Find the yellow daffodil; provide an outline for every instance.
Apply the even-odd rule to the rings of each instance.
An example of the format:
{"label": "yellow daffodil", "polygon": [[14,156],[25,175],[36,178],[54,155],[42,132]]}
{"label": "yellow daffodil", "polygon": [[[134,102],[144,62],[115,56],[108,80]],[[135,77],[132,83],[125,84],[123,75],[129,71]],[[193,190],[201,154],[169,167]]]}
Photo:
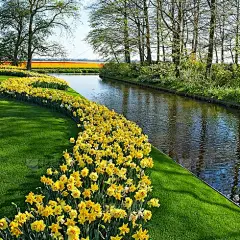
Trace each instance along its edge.
{"label": "yellow daffodil", "polygon": [[44,231],[44,230],[46,226],[43,221],[44,220],[38,220],[40,221],[36,221],[31,224],[31,228],[33,231],[40,232]]}
{"label": "yellow daffodil", "polygon": [[119,226],[120,234],[120,235],[124,235],[130,232],[130,227],[129,229],[128,224],[123,224],[120,228]]}
{"label": "yellow daffodil", "polygon": [[79,238],[80,233],[80,229],[76,226],[69,226],[67,230],[68,240],[78,240]]}
{"label": "yellow daffodil", "polygon": [[142,228],[141,228],[133,235],[131,236],[136,240],[148,240],[149,238],[148,231],[146,230],[142,230]]}
{"label": "yellow daffodil", "polygon": [[8,224],[5,218],[1,218],[3,219],[0,219],[0,230],[4,230],[8,228]]}
{"label": "yellow daffodil", "polygon": [[118,236],[113,237],[115,236],[111,236],[110,239],[111,240],[121,240],[122,238],[122,236],[116,235]]}

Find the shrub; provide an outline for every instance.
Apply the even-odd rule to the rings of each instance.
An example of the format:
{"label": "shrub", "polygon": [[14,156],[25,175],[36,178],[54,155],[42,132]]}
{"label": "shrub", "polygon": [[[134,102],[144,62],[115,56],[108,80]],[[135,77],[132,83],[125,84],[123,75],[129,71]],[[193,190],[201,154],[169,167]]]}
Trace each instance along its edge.
{"label": "shrub", "polygon": [[212,74],[211,72],[212,84],[213,82],[215,86],[228,86],[232,84],[234,75],[233,76],[233,71],[230,71],[233,69],[228,68],[228,66],[224,64],[214,64],[212,67]]}
{"label": "shrub", "polygon": [[174,65],[170,63],[158,63],[158,64],[147,66],[142,66],[140,72],[139,81],[143,82],[154,83],[158,83],[164,81],[165,81],[170,77],[174,76]]}
{"label": "shrub", "polygon": [[104,65],[102,69],[100,69],[100,75],[105,75],[113,76],[117,77],[118,76],[130,78],[134,78],[138,76],[139,76],[139,72],[141,68],[139,64],[135,64],[119,63],[108,63]]}

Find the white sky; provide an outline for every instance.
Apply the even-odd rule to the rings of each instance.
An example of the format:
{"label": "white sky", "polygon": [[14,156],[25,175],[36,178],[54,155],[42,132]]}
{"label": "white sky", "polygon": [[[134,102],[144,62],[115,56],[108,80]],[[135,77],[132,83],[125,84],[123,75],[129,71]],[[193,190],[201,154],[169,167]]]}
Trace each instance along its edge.
{"label": "white sky", "polygon": [[[95,59],[99,59],[100,57],[96,54],[93,51],[91,46],[85,41],[84,40],[90,30],[89,24],[88,22],[89,18],[88,11],[82,7],[81,12],[81,20],[74,23],[73,36],[66,36],[66,34],[61,34],[59,30],[56,34],[56,35],[51,37],[51,40],[56,41],[65,47],[67,54],[66,58],[82,58]],[[88,2],[90,1],[86,1],[84,2]]]}

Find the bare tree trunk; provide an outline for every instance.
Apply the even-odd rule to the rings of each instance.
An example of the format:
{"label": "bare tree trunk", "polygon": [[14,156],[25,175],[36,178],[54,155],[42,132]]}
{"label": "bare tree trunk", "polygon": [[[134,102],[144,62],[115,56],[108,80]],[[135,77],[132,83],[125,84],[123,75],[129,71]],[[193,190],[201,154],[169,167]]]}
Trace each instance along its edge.
{"label": "bare tree trunk", "polygon": [[187,24],[186,25],[186,38],[184,42],[184,46],[185,52],[184,50],[185,56],[186,58],[188,55],[187,46],[189,39],[189,30]]}
{"label": "bare tree trunk", "polygon": [[237,0],[237,9],[236,24],[236,29],[235,44],[235,64],[239,65],[238,64],[238,60],[239,54],[238,55],[239,49],[239,22],[240,8],[239,10],[240,6],[240,0]]}
{"label": "bare tree trunk", "polygon": [[174,17],[175,15],[175,4],[174,0],[171,0],[171,17],[172,15],[171,21],[172,27],[171,25],[173,35],[172,44],[172,60],[175,65],[176,59],[175,61],[176,55],[176,46],[175,35],[176,29]]}
{"label": "bare tree trunk", "polygon": [[160,27],[161,23],[160,22],[160,7],[161,3],[160,5],[160,0],[157,0],[157,62],[161,61],[160,60],[160,30],[161,32]]}
{"label": "bare tree trunk", "polygon": [[137,24],[138,40],[138,48],[140,60],[140,63],[143,64],[144,60],[144,55],[143,50],[144,46],[142,44],[141,28],[141,24],[139,18],[138,18],[136,22]]}
{"label": "bare tree trunk", "polygon": [[214,43],[214,39],[216,23],[216,0],[211,0],[210,5],[211,16],[210,23],[209,40],[208,52],[207,59],[206,74],[209,75],[211,71],[213,56]]}
{"label": "bare tree trunk", "polygon": [[223,33],[221,40],[221,63],[224,63],[224,30]]}
{"label": "bare tree trunk", "polygon": [[18,47],[16,44],[14,51],[13,60],[12,65],[14,66],[18,66]]}
{"label": "bare tree trunk", "polygon": [[230,39],[230,43],[228,44],[230,44],[229,49],[231,56],[233,64],[234,62],[234,57],[232,49],[232,39]]}
{"label": "bare tree trunk", "polygon": [[163,58],[164,63],[166,60],[166,53],[165,49],[164,42],[163,32],[161,32],[162,48]]}
{"label": "bare tree trunk", "polygon": [[148,11],[147,0],[144,0],[144,15],[146,27],[146,40],[147,56],[147,60],[148,64],[151,64],[152,63],[151,48],[150,37],[151,39],[150,34],[150,29],[149,20]]}
{"label": "bare tree trunk", "polygon": [[27,52],[28,56],[27,61],[27,70],[31,70],[32,66],[32,46],[33,30],[33,16],[31,13],[29,23],[28,39],[28,50]]}
{"label": "bare tree trunk", "polygon": [[23,32],[23,21],[24,21],[22,17],[19,21],[20,22],[19,25],[17,33],[17,39],[15,44],[14,51],[13,64],[12,62],[13,66],[18,66],[19,62],[18,56],[19,52],[19,49],[21,45],[23,42],[23,40],[24,36],[22,36]]}
{"label": "bare tree trunk", "polygon": [[223,35],[221,39],[221,63],[224,63],[224,32]]}
{"label": "bare tree trunk", "polygon": [[142,50],[143,58],[143,62],[145,62],[145,45],[146,47],[145,40],[145,21],[143,18],[142,29]]}
{"label": "bare tree trunk", "polygon": [[126,63],[130,63],[131,62],[130,53],[129,35],[128,20],[127,9],[128,5],[127,7],[127,1],[125,0],[124,3],[124,45],[125,51],[124,49],[125,55],[125,61]]}
{"label": "bare tree trunk", "polygon": [[217,45],[215,41],[214,47],[216,60],[216,63],[220,63],[219,62],[218,54]]}
{"label": "bare tree trunk", "polygon": [[198,43],[199,27],[198,28],[199,24],[199,18],[200,2],[202,0],[194,0],[194,29],[193,33],[192,50],[192,59],[195,60],[196,60],[196,58]]}
{"label": "bare tree trunk", "polygon": [[[221,39],[221,63],[224,63],[224,52],[225,36],[226,38],[225,34],[225,30],[226,18],[225,14],[222,14],[221,19],[220,27]],[[222,8],[222,12],[224,13],[225,7],[227,7],[223,1],[221,8]]]}
{"label": "bare tree trunk", "polygon": [[201,49],[199,47],[198,50],[199,58],[200,62],[203,62],[203,57],[201,51]]}
{"label": "bare tree trunk", "polygon": [[176,77],[180,77],[180,70],[181,58],[182,52],[181,54],[182,45],[182,41],[181,39],[182,35],[182,31],[183,13],[183,5],[182,0],[179,0],[178,3],[178,15],[177,28],[177,32],[176,30],[174,35],[175,39],[175,48],[176,46],[175,53],[175,65]]}
{"label": "bare tree trunk", "polygon": [[17,40],[15,44],[14,51],[13,64],[12,62],[13,66],[18,66],[18,60],[19,48],[21,44],[21,37],[22,33],[20,30],[18,33]]}
{"label": "bare tree trunk", "polygon": [[184,12],[185,4],[185,0],[180,0],[179,3],[180,19],[179,18],[180,22],[180,30],[181,32],[180,39],[181,37],[180,42],[181,46],[180,47],[181,56],[183,56],[185,45],[185,40],[184,42],[185,34],[186,26],[187,22],[185,22],[185,16]]}

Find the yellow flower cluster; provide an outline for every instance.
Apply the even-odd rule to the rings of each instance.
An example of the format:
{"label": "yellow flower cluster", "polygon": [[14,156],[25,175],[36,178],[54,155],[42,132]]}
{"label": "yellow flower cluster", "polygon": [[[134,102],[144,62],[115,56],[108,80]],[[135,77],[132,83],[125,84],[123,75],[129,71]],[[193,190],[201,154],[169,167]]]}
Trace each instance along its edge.
{"label": "yellow flower cluster", "polygon": [[[83,62],[65,61],[32,61],[32,68],[35,69],[49,69],[54,68],[52,69],[71,68],[79,68],[85,69],[92,68],[90,69],[96,68],[98,69],[103,67],[104,64],[103,63],[95,62]],[[27,62],[22,62],[19,67],[13,66],[10,65],[10,62],[8,62],[5,64],[0,65],[0,70],[1,68],[10,69],[26,69]]]}
{"label": "yellow flower cluster", "polygon": [[[39,68],[44,69],[44,68],[48,69],[55,68],[61,69],[62,68],[100,68],[104,65],[102,63],[94,62],[73,62],[65,61],[67,62],[61,61],[62,62],[46,61],[47,62],[43,61],[36,62],[38,61],[33,61],[32,64],[32,68],[36,69]],[[22,64],[22,66],[25,66],[25,64]]]}
{"label": "yellow flower cluster", "polygon": [[17,93],[21,93],[26,92],[28,95],[32,93],[30,92],[35,92],[40,91],[42,92],[47,89],[43,89],[41,88],[46,88],[64,90],[68,88],[69,84],[64,80],[58,78],[52,77],[48,76],[50,77],[41,77],[15,78],[11,78],[7,80],[9,81],[4,81],[0,86],[0,92],[2,88],[4,92],[5,91],[15,92],[17,88]]}
{"label": "yellow flower cluster", "polygon": [[0,69],[7,69],[8,71],[14,69],[22,69],[20,67],[8,65],[6,64],[0,64]]}
{"label": "yellow flower cluster", "polygon": [[7,75],[23,77],[48,77],[47,75],[39,74],[40,73],[31,72],[24,70],[18,67],[2,65],[0,65],[0,75]]}
{"label": "yellow flower cluster", "polygon": [[[70,142],[74,145],[72,152],[64,151],[63,156],[63,161],[58,169],[49,168],[41,180],[44,186],[39,194],[29,193],[26,197],[26,201],[29,205],[28,212],[17,214],[12,222],[8,223],[5,218],[0,220],[0,236],[6,236],[5,240],[20,236],[24,237],[31,233],[32,239],[65,239],[84,240],[99,239],[122,240],[126,239],[149,240],[148,230],[144,228],[146,222],[151,219],[152,214],[148,207],[159,207],[158,199],[149,199],[149,195],[152,191],[151,180],[145,173],[145,169],[153,167],[153,160],[149,156],[152,147],[148,142],[148,138],[136,124],[129,121],[121,115],[109,110],[105,107],[89,101],[83,98],[72,96],[63,91],[34,87],[35,82],[44,82],[46,78],[23,78],[21,79],[11,79],[3,83],[0,88],[0,94],[13,95],[17,98],[35,101],[62,109],[75,120],[80,130],[77,139],[71,138]],[[46,81],[57,81],[50,78]]]}
{"label": "yellow flower cluster", "polygon": [[[30,72],[22,69],[18,67],[2,65],[0,65],[0,75],[7,75],[20,77],[37,78],[41,78],[41,81],[35,81],[34,85],[36,86],[34,87],[54,88],[64,90],[66,90],[69,85],[65,80],[60,79],[46,75],[34,72]],[[44,78],[44,82],[43,80]]]}

